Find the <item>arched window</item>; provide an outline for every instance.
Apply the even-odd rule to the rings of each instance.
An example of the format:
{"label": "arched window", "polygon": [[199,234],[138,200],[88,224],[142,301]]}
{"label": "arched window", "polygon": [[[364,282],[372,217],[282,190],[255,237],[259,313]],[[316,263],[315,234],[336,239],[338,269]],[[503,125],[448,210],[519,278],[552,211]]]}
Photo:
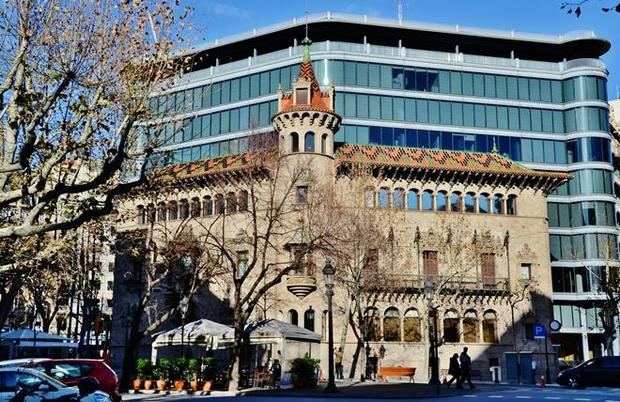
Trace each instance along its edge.
{"label": "arched window", "polygon": [[479,342],[478,326],[478,322],[477,315],[475,310],[467,310],[464,315],[463,322],[463,332],[464,342],[469,343],[475,343]]}
{"label": "arched window", "polygon": [[389,204],[389,193],[387,187],[383,187],[379,189],[378,198],[378,206],[381,208],[388,208]]}
{"label": "arched window", "polygon": [[156,218],[156,210],[153,204],[149,204],[147,207],[147,215],[149,223],[155,222]]}
{"label": "arched window", "polygon": [[188,200],[184,199],[180,201],[179,208],[179,216],[181,220],[189,218],[189,205]]}
{"label": "arched window", "polygon": [[410,189],[407,194],[407,208],[410,210],[418,210],[419,208],[418,191],[414,189]]}
{"label": "arched window", "polygon": [[293,132],[292,134],[291,132],[291,152],[299,152],[299,136],[297,133]]}
{"label": "arched window", "polygon": [[305,311],[304,316],[304,328],[311,331],[314,331],[315,327],[315,311],[314,311],[311,306],[309,309]]}
{"label": "arched window", "polygon": [[483,315],[483,324],[482,328],[483,336],[483,342],[490,343],[497,343],[497,320],[495,311],[491,310],[486,310]]}
{"label": "arched window", "polygon": [[327,143],[328,135],[324,133],[321,139],[321,153],[323,154],[327,154]]}
{"label": "arched window", "polygon": [[231,214],[237,212],[237,198],[235,193],[230,191],[227,195],[226,200],[226,213]]}
{"label": "arched window", "polygon": [[516,196],[514,195],[509,195],[506,201],[506,213],[509,215],[516,215]]}
{"label": "arched window", "polygon": [[446,211],[447,211],[447,193],[444,191],[439,191],[436,195],[436,210],[441,212]]}
{"label": "arched window", "polygon": [[238,207],[239,211],[246,211],[248,208],[248,192],[245,190],[243,190],[239,192],[238,199]]}
{"label": "arched window", "polygon": [[167,219],[167,213],[168,209],[165,203],[161,201],[158,205],[157,210],[157,220],[161,222],[166,221]]}
{"label": "arched window", "polygon": [[405,204],[404,195],[404,190],[401,188],[395,188],[393,194],[392,199],[392,207],[397,208],[401,209],[405,207],[404,202]]}
{"label": "arched window", "polygon": [[305,135],[304,148],[305,152],[314,152],[314,138],[315,136],[313,132],[307,132]]}
{"label": "arched window", "polygon": [[384,314],[383,325],[383,333],[385,341],[400,341],[400,318],[398,309],[394,307],[391,307],[386,310]]}
{"label": "arched window", "polygon": [[413,308],[406,310],[404,316],[403,324],[404,330],[404,342],[421,342],[422,338],[421,327],[421,322],[419,314],[417,310]]}
{"label": "arched window", "polygon": [[175,201],[171,201],[168,205],[168,219],[171,220],[177,220],[178,218],[178,205]]}
{"label": "arched window", "polygon": [[453,192],[450,196],[450,210],[453,212],[462,212],[461,198],[461,194],[458,192]]}
{"label": "arched window", "polygon": [[467,192],[464,198],[464,206],[465,212],[469,213],[473,213],[476,212],[475,209],[475,194],[473,193]]}
{"label": "arched window", "polygon": [[364,318],[366,334],[365,338],[369,341],[380,341],[380,320],[378,312],[376,308],[371,307],[366,310]]}
{"label": "arched window", "polygon": [[146,224],[146,211],[143,205],[138,205],[137,208],[137,220],[139,224]]}
{"label": "arched window", "polygon": [[191,215],[192,217],[197,218],[201,216],[201,203],[199,198],[193,198],[191,202]]}
{"label": "arched window", "polygon": [[447,310],[444,316],[443,325],[443,336],[444,342],[448,342],[453,343],[459,342],[459,316],[455,310]]}
{"label": "arched window", "polygon": [[479,195],[478,201],[478,205],[479,213],[488,213],[490,212],[489,205],[489,195],[485,193],[483,193]]}
{"label": "arched window", "polygon": [[212,196],[205,196],[203,200],[203,212],[204,216],[209,216],[213,215],[213,201],[211,197]]}
{"label": "arched window", "polygon": [[292,309],[288,311],[288,319],[289,323],[294,325],[298,325],[298,314],[296,310]]}
{"label": "arched window", "polygon": [[375,193],[373,189],[371,188],[366,188],[365,193],[365,203],[367,207],[374,207],[375,205]]}
{"label": "arched window", "polygon": [[493,197],[493,214],[504,214],[504,200],[502,195],[500,194],[495,194]]}
{"label": "arched window", "polygon": [[219,215],[220,214],[224,214],[225,210],[225,203],[224,198],[222,194],[217,194],[215,197],[215,214]]}
{"label": "arched window", "polygon": [[433,194],[431,190],[424,190],[422,194],[421,205],[423,211],[432,211],[433,209]]}

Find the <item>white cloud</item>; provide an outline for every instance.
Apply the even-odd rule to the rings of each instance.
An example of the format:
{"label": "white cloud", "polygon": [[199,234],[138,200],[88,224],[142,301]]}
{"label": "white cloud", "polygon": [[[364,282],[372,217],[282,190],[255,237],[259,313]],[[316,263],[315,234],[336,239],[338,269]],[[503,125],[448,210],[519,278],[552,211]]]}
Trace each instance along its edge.
{"label": "white cloud", "polygon": [[246,20],[250,18],[250,14],[248,10],[243,8],[215,1],[209,1],[207,4],[208,11],[212,13],[217,16],[224,17],[239,18],[237,19]]}

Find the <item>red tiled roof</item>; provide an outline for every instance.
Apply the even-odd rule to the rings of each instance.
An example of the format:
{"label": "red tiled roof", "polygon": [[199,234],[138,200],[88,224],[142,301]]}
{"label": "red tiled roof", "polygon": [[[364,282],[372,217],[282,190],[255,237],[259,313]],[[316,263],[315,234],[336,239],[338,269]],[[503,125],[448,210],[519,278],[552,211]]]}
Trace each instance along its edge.
{"label": "red tiled roof", "polygon": [[228,156],[169,166],[155,171],[149,178],[149,183],[154,184],[165,184],[182,180],[201,177],[215,174],[219,174],[246,169],[256,165],[267,159],[274,156],[275,151],[259,151],[255,152],[248,152]]}
{"label": "red tiled roof", "polygon": [[328,98],[331,96],[329,92],[321,92],[319,85],[313,70],[312,63],[309,61],[305,61],[301,63],[298,79],[302,78],[310,82],[310,105],[295,105],[292,93],[284,94],[281,99],[281,109],[278,111],[279,113],[292,111],[315,110],[326,112],[333,112],[333,110],[327,106],[327,104],[324,98]]}
{"label": "red tiled roof", "polygon": [[357,163],[361,164],[416,168],[424,170],[439,170],[461,172],[474,172],[528,176],[541,176],[560,179],[570,179],[570,175],[562,173],[531,170],[497,153],[488,153],[415,148],[367,145],[346,144],[337,149],[336,159],[344,163]]}

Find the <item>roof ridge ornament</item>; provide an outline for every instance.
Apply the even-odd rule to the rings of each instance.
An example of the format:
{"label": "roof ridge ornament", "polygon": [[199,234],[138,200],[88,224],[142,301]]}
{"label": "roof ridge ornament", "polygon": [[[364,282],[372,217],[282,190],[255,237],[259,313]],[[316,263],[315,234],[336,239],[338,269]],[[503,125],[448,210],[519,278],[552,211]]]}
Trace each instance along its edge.
{"label": "roof ridge ornament", "polygon": [[493,153],[497,153],[495,154],[499,153],[496,142],[496,138],[495,137],[491,137],[493,138],[492,150],[490,151]]}
{"label": "roof ridge ornament", "polygon": [[303,57],[302,61],[305,62],[309,62],[311,61],[310,52],[310,46],[312,42],[307,35],[301,43],[304,46],[303,51]]}

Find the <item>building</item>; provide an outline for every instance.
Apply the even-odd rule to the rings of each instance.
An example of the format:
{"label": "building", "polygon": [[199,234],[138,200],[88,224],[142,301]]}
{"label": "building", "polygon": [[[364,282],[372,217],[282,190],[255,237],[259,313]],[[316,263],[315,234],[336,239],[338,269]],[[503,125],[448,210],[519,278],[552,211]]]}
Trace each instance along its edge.
{"label": "building", "polygon": [[[549,258],[551,243],[547,212],[547,196],[573,177],[567,173],[530,169],[501,154],[504,136],[489,136],[489,148],[479,152],[472,148],[442,149],[418,141],[423,137],[439,146],[444,140],[473,136],[476,145],[476,134],[436,133],[420,129],[408,129],[409,123],[384,122],[390,129],[379,127],[380,139],[389,132],[393,141],[399,129],[404,139],[417,138],[415,144],[341,140],[351,132],[377,135],[375,128],[348,124],[337,112],[343,97],[346,108],[349,86],[321,89],[317,69],[330,63],[310,60],[308,39],[304,40],[302,62],[288,92],[277,86],[272,120],[278,152],[274,154],[254,149],[257,137],[265,141],[259,115],[258,128],[246,133],[247,140],[235,140],[240,148],[226,148],[230,155],[165,167],[155,172],[148,187],[134,193],[119,206],[122,224],[117,227],[119,235],[137,233],[145,239],[165,244],[160,228],[171,232],[186,224],[197,237],[215,222],[221,222],[222,243],[230,244],[227,254],[233,256],[233,273],[242,276],[254,252],[246,238],[251,205],[261,212],[267,207],[261,196],[286,189],[297,171],[304,172],[285,201],[292,206],[291,217],[279,231],[289,234],[274,239],[273,252],[262,260],[295,267],[266,297],[264,308],[255,310],[252,319],[275,318],[321,333],[326,340],[326,303],[317,260],[321,254],[313,250],[309,255],[296,253],[310,243],[312,215],[305,212],[311,195],[323,199],[320,189],[329,188],[345,200],[334,215],[319,220],[336,221],[348,211],[368,211],[377,224],[366,229],[387,242],[375,248],[364,246],[362,262],[363,275],[357,281],[363,293],[374,297],[360,306],[364,342],[359,344],[355,326],[348,325],[346,280],[337,281],[335,330],[346,350],[344,364],[350,369],[357,354],[377,355],[381,365],[418,367],[421,380],[427,379],[429,328],[441,338],[440,365],[444,368],[450,356],[468,345],[476,368],[487,379],[490,366],[504,366],[510,380],[517,381],[515,351],[527,352],[520,357],[523,368],[533,359],[551,366],[552,373],[557,369],[554,351],[546,364],[545,342],[534,339],[532,326],[553,320],[553,279]],[[231,286],[208,287],[207,292],[195,297],[194,315],[230,324],[233,293]],[[114,316],[119,332],[123,327],[135,280],[115,281]],[[136,274],[136,266],[147,262],[116,258],[116,276],[132,279]],[[378,111],[395,115],[395,96],[377,95],[380,102],[391,103]],[[327,346],[324,341],[319,355],[324,366],[327,361]],[[284,171],[269,188],[269,179],[282,165]],[[271,111],[271,103],[256,106],[259,114]],[[260,180],[248,180],[243,172],[256,172]],[[419,99],[402,97],[403,105],[413,100],[417,112]],[[443,99],[429,90],[424,97]],[[398,78],[389,67],[390,83]],[[322,209],[323,214],[334,213],[334,208]],[[257,162],[259,153],[269,155]],[[392,93],[377,87],[377,93]],[[432,311],[438,322],[431,324]],[[324,57],[320,50],[314,58]]]}

